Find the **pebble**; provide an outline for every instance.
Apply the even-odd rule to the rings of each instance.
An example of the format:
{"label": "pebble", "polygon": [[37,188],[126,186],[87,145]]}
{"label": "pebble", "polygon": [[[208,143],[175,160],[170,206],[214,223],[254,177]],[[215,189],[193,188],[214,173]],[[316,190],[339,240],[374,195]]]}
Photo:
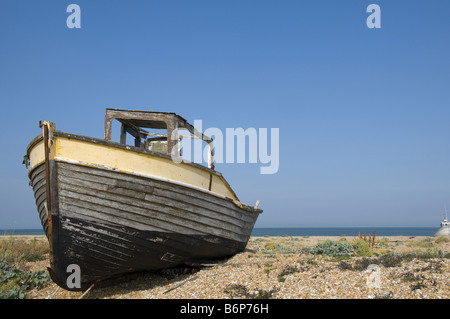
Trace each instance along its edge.
{"label": "pebble", "polygon": [[[197,272],[178,276],[169,280],[156,273],[149,273],[128,282],[105,288],[93,289],[84,298],[131,299],[188,299],[192,298],[207,299],[249,298],[257,297],[262,293],[275,299],[376,299],[380,298],[391,299],[450,299],[450,259],[445,258],[427,259],[415,259],[403,262],[397,267],[385,267],[376,263],[361,271],[339,269],[339,262],[325,256],[313,256],[302,252],[299,248],[313,245],[316,241],[293,237],[265,237],[263,238],[251,238],[248,246],[257,252],[245,252],[235,255],[224,264],[202,269]],[[295,248],[291,253],[279,252],[268,253],[264,249],[264,242],[274,241],[288,247],[293,242]],[[71,292],[60,289],[53,299],[72,299],[81,297],[82,292]],[[33,292],[32,298],[44,298],[54,292],[57,287],[54,283],[42,290]],[[247,291],[247,295],[229,293],[233,286],[239,285]],[[404,280],[409,272],[420,278],[416,281]],[[353,257],[345,262],[354,264],[360,257]],[[404,247],[396,244],[395,249],[408,248],[406,239]],[[184,284],[166,293],[166,291],[184,282]],[[416,283],[421,283],[420,289],[413,288]],[[437,264],[441,265],[437,268],[430,267]],[[400,238],[392,237],[397,243]],[[287,272],[283,275],[285,269],[293,270]],[[196,280],[186,281],[196,276]]]}

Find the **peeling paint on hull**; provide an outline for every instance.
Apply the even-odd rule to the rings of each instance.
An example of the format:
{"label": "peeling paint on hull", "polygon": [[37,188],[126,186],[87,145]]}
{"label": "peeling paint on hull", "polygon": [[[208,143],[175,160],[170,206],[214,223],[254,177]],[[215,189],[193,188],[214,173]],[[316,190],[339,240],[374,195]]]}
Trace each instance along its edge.
{"label": "peeling paint on hull", "polygon": [[[65,272],[69,264],[77,264],[81,271],[81,290],[85,290],[93,283],[127,273],[155,270],[179,266],[191,261],[200,260],[207,260],[231,256],[245,248],[247,242],[238,242],[210,235],[187,235],[168,232],[140,231],[126,227],[108,224],[97,224],[94,230],[82,220],[73,219],[69,222],[77,226],[81,231],[75,232],[63,229],[59,234],[58,247],[55,243],[55,268],[52,274],[53,280],[63,288],[71,290],[79,290],[67,288],[66,281],[70,273]],[[69,221],[63,220],[54,220],[55,223],[65,224]]]}
{"label": "peeling paint on hull", "polygon": [[[141,176],[136,176],[120,172],[51,160],[50,165],[52,224],[49,228],[46,203],[46,177],[44,165],[36,166],[30,173],[31,183],[35,192],[36,203],[44,230],[52,242],[53,268],[50,272],[54,281],[63,288],[70,290],[85,290],[93,283],[131,272],[149,271],[178,266],[193,260],[224,258],[236,254],[245,248],[256,220],[261,210],[239,207],[232,199],[219,197],[208,193],[181,185]],[[68,288],[66,282],[68,275],[67,266],[71,264],[79,265],[81,272],[81,289]]]}

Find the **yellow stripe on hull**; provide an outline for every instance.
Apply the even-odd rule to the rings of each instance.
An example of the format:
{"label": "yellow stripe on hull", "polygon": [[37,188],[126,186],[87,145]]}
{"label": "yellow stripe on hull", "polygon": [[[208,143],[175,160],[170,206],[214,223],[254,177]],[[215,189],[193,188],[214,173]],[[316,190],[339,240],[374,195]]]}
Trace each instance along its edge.
{"label": "yellow stripe on hull", "polygon": [[[211,192],[217,195],[229,198],[235,201],[239,201],[237,197],[221,176],[195,165],[191,165],[186,163],[176,163],[169,158],[105,144],[92,141],[81,140],[73,137],[62,136],[54,134],[53,144],[50,148],[50,159],[87,166],[100,167],[130,174],[154,177],[160,179],[183,184],[200,189]],[[39,165],[45,162],[44,141],[39,139],[29,148],[28,153],[30,164],[29,172]]]}

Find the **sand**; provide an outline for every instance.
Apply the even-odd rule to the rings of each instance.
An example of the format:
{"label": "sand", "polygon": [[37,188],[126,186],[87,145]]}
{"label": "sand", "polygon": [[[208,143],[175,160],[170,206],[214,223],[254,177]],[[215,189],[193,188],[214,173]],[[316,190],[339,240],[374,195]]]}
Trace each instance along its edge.
{"label": "sand", "polygon": [[[325,240],[354,242],[355,237],[288,237],[252,237],[245,251],[219,264],[208,267],[184,267],[151,273],[141,274],[133,279],[129,279],[106,288],[94,288],[87,293],[66,291],[52,282],[43,289],[30,291],[27,298],[38,299],[48,298],[57,299],[77,299],[81,297],[88,299],[188,299],[196,298],[209,299],[252,298],[301,299],[374,299],[378,298],[395,299],[450,299],[450,258],[418,258],[402,260],[400,264],[393,267],[382,265],[377,257],[353,257],[344,261],[331,257],[310,254],[303,252],[303,248],[312,247]],[[378,238],[373,250],[379,254],[390,252],[402,254],[425,251],[432,249],[450,253],[450,242],[434,243],[435,237],[421,237],[393,236]],[[49,265],[47,260],[27,264],[30,270],[43,270]],[[353,267],[364,260],[366,268],[357,270]]]}

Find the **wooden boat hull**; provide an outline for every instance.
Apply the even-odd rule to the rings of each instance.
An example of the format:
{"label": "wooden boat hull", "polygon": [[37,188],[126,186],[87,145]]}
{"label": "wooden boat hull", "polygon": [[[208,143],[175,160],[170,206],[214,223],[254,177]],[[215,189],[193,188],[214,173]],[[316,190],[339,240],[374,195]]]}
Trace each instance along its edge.
{"label": "wooden boat hull", "polygon": [[[96,165],[84,165],[59,159],[51,159],[34,166],[29,173],[42,225],[50,242],[51,252],[51,262],[50,273],[54,281],[63,288],[70,290],[84,290],[94,283],[123,274],[142,271],[149,271],[173,267],[199,260],[229,257],[244,250],[256,220],[261,210],[238,203],[232,199],[180,183],[120,171]],[[81,277],[81,287],[69,287],[66,282],[71,273],[67,267],[74,264],[80,267]],[[51,202],[51,207],[47,207],[47,202]]]}

